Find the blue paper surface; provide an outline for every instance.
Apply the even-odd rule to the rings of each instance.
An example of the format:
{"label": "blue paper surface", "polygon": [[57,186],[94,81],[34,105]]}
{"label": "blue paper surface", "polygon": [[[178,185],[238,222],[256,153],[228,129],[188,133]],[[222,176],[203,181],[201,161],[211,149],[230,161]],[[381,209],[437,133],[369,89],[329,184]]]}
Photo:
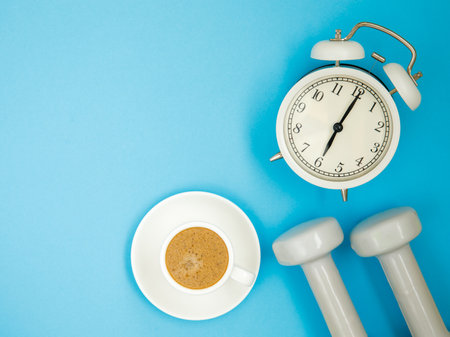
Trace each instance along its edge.
{"label": "blue paper surface", "polygon": [[[361,219],[385,209],[405,205],[415,207],[422,221],[424,230],[411,245],[445,323],[450,324],[449,222],[450,115],[448,105],[449,88],[448,1],[208,1],[1,1],[0,10],[0,336],[330,336],[301,268],[279,266],[270,247],[275,238],[295,224],[320,216],[335,216],[344,228],[345,240],[332,254],[369,336],[400,337],[410,334],[377,259],[362,259],[350,249],[349,232]],[[415,70],[424,72],[419,85],[423,104],[412,113],[396,94],[402,126],[399,148],[388,168],[374,180],[349,192],[349,203],[341,203],[339,192],[321,189],[298,178],[283,161],[269,163],[268,158],[279,151],[275,136],[276,113],[285,94],[301,76],[323,63],[308,57],[314,43],[332,37],[336,27],[347,33],[358,21],[372,21],[398,31],[416,47],[418,54]],[[203,190],[219,194],[238,204],[253,221],[261,242],[262,256],[260,275],[250,295],[235,309],[222,317],[202,322],[181,321],[164,314],[147,301],[135,284],[130,265],[131,239],[141,219],[152,206],[171,194],[192,190]],[[374,50],[389,60],[406,66],[410,57],[408,50],[380,32],[361,30],[354,39],[362,43],[368,56]],[[371,69],[374,60],[367,59],[358,64]],[[378,63],[373,71],[380,76],[383,71]]]}

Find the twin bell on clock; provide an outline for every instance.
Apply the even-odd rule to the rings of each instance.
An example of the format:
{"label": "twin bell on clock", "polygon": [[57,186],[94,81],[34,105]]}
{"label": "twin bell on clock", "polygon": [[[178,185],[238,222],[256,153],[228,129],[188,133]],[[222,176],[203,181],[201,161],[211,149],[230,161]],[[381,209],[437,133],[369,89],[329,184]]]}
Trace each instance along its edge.
{"label": "twin bell on clock", "polygon": [[[392,97],[395,93],[399,94],[412,111],[419,106],[421,99],[416,80],[423,75],[419,72],[412,74],[412,68],[416,59],[416,52],[413,46],[401,36],[382,26],[367,22],[361,22],[354,26],[348,35],[342,39],[340,30],[336,30],[335,37],[329,40],[319,42],[312,48],[311,57],[320,60],[334,62],[309,72],[292,87],[283,100],[279,110],[276,125],[276,134],[280,152],[272,157],[271,161],[283,158],[294,172],[306,181],[324,188],[341,190],[343,199],[347,201],[348,189],[366,183],[381,173],[391,160],[398,145],[400,133],[400,121],[397,107]],[[360,67],[341,62],[365,58],[364,48],[358,42],[350,40],[361,27],[372,28],[387,34],[396,39],[409,49],[412,55],[407,69],[396,63],[389,63],[382,67],[394,87],[390,90],[380,79],[370,72]],[[385,63],[385,58],[374,52],[371,56],[381,63]]]}

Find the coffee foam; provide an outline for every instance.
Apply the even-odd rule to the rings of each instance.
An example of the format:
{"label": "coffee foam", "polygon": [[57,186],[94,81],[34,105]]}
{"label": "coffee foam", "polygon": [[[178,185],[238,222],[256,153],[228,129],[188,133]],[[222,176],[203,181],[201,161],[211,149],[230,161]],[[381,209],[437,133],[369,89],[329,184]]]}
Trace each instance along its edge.
{"label": "coffee foam", "polygon": [[229,258],[227,246],[221,237],[213,231],[207,228],[201,227],[192,227],[184,230],[175,235],[168,245],[166,252],[165,261],[168,272],[175,281],[186,288],[195,289],[202,289],[207,288],[217,283],[223,276],[227,270]]}

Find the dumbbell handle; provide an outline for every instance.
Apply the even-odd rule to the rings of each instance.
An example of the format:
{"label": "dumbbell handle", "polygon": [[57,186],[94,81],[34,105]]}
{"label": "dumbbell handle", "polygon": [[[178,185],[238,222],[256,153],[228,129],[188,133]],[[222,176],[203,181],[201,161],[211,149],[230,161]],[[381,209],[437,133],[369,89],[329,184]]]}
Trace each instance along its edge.
{"label": "dumbbell handle", "polygon": [[450,335],[445,326],[425,281],[409,244],[389,253],[378,256],[380,262],[391,287],[398,302],[401,310],[413,337],[448,337]]}
{"label": "dumbbell handle", "polygon": [[301,265],[327,324],[329,331],[333,337],[368,337],[351,300],[337,268],[330,254],[328,254],[318,259]]}

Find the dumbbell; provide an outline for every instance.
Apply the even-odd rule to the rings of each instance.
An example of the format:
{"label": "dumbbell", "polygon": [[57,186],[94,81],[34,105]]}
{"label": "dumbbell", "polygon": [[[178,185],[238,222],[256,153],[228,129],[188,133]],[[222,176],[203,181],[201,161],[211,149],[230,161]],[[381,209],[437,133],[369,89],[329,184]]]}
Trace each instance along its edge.
{"label": "dumbbell", "polygon": [[324,317],[329,330],[333,337],[367,337],[366,333],[336,266],[331,256],[330,252],[343,242],[343,232],[336,219],[329,217],[316,219],[299,225],[286,232],[274,241],[272,248],[279,263],[286,266],[301,265],[318,304]]}
{"label": "dumbbell", "polygon": [[421,231],[421,223],[415,210],[409,207],[402,207],[389,210],[366,219],[355,227],[351,234],[351,245],[357,254],[364,257],[376,256],[379,260],[400,307],[409,329],[413,337],[446,337],[450,335],[444,324],[414,256],[409,244]]}

